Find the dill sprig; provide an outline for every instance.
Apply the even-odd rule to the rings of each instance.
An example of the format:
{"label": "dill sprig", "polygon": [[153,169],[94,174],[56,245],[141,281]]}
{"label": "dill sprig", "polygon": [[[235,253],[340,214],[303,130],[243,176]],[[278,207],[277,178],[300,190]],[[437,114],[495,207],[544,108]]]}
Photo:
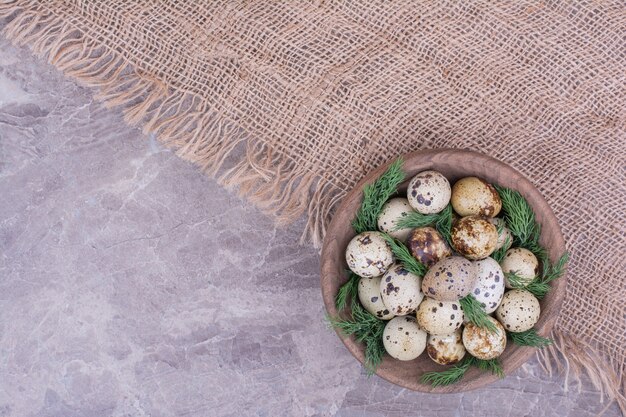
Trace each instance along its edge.
{"label": "dill sprig", "polygon": [[474,364],[482,371],[489,371],[500,378],[504,378],[505,374],[502,366],[498,358],[487,360],[483,360],[475,358]]}
{"label": "dill sprig", "polygon": [[399,159],[390,165],[388,169],[377,179],[372,183],[365,186],[363,190],[363,200],[354,220],[352,222],[352,226],[356,233],[377,230],[377,219],[384,205],[392,195],[396,193],[398,185],[404,180],[405,175],[402,169],[403,161]]}
{"label": "dill sprig", "polygon": [[453,221],[452,215],[453,211],[451,204],[448,204],[445,209],[438,213],[438,218],[434,226],[446,241],[451,248],[453,247],[451,237],[451,229]]}
{"label": "dill sprig", "polygon": [[350,299],[354,304],[356,302],[358,295],[358,286],[360,278],[359,276],[351,271],[348,272],[349,277],[347,282],[341,286],[336,296],[335,300],[335,304],[338,311],[343,310],[346,306]]}
{"label": "dill sprig", "polygon": [[386,233],[383,233],[383,237],[389,245],[397,261],[403,264],[403,267],[410,272],[420,277],[423,277],[427,271],[427,267],[414,258],[406,246]]}
{"label": "dill sprig", "polygon": [[530,292],[539,299],[541,299],[550,291],[550,283],[560,277],[564,272],[565,266],[570,255],[566,252],[559,259],[555,264],[551,264],[547,258],[543,263],[543,270],[541,276],[537,276],[533,280],[526,284],[525,284],[523,279],[513,272],[505,273],[505,275],[512,288],[524,289]]}
{"label": "dill sprig", "polygon": [[490,255],[496,262],[501,263],[511,243],[511,239],[508,235],[505,240],[505,242],[503,246],[495,251]]}
{"label": "dill sprig", "polygon": [[532,328],[526,331],[517,333],[509,332],[509,336],[514,343],[521,346],[539,347],[540,348],[551,344],[554,342],[550,339],[539,336],[534,328]]}
{"label": "dill sprig", "polygon": [[410,228],[410,229],[434,225],[439,219],[439,213],[435,214],[424,214],[417,212],[411,212],[397,220],[394,228],[392,229],[395,231]]}
{"label": "dill sprig", "polygon": [[467,320],[477,326],[477,327],[484,328],[493,333],[497,331],[497,327],[489,320],[488,316],[483,309],[479,301],[472,295],[468,293],[468,295],[460,299],[459,302]]}
{"label": "dill sprig", "polygon": [[443,371],[433,371],[422,374],[420,381],[425,384],[430,384],[434,387],[450,385],[455,383],[462,379],[467,371],[476,359],[470,355],[466,355],[460,362]]}
{"label": "dill sprig", "polygon": [[333,327],[338,329],[346,336],[354,335],[355,340],[365,345],[365,365],[369,375],[373,374],[382,361],[385,350],[383,343],[383,334],[385,326],[385,322],[377,318],[373,315],[365,310],[359,303],[355,302],[352,305],[352,319],[346,319],[327,316],[326,321]]}
{"label": "dill sprig", "polygon": [[536,222],[535,215],[531,207],[522,195],[518,191],[496,185],[495,187],[498,192],[502,202],[502,207],[505,213],[504,217],[507,225],[516,240],[516,245],[524,247],[529,242],[538,242],[540,234],[540,228]]}

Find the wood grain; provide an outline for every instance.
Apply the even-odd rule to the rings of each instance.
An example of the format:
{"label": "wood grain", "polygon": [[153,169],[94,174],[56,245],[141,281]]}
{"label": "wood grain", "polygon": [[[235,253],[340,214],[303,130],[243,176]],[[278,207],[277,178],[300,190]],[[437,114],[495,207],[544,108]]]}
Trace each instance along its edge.
{"label": "wood grain", "polygon": [[[517,190],[524,196],[532,207],[542,228],[541,243],[548,251],[550,259],[554,262],[565,252],[565,244],[558,222],[546,201],[533,184],[516,170],[504,163],[480,153],[458,149],[436,149],[411,153],[403,156],[406,180],[402,185],[400,194],[405,192],[407,183],[416,173],[429,169],[434,169],[444,174],[452,184],[461,177],[477,176],[489,182]],[[339,288],[346,280],[345,247],[355,234],[350,224],[361,202],[363,187],[380,176],[388,168],[388,163],[373,170],[351,191],[347,194],[329,226],[324,242],[321,259],[321,284],[323,299],[328,313],[332,316],[345,315],[347,311],[339,312],[335,309],[334,300]],[[398,361],[386,355],[376,374],[393,383],[412,390],[437,393],[459,392],[479,388],[497,380],[496,376],[472,368],[459,383],[449,386],[433,388],[418,381],[423,372],[446,369],[436,364],[424,352],[418,359],[406,362]],[[541,302],[542,313],[536,328],[540,335],[547,336],[555,323],[565,295],[566,275],[552,284],[552,290]],[[516,346],[509,342],[501,360],[505,373],[510,374],[524,363],[535,352],[534,348]],[[364,363],[364,346],[351,337],[342,339],[347,348],[360,362]]]}

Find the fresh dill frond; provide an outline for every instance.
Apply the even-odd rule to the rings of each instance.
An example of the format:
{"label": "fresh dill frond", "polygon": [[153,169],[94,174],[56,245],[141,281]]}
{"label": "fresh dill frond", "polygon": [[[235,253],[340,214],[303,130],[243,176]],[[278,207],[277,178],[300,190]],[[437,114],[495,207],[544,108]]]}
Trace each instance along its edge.
{"label": "fresh dill frond", "polygon": [[544,260],[544,268],[541,276],[538,276],[528,283],[523,279],[513,272],[504,273],[507,279],[512,288],[520,289],[524,289],[530,292],[539,299],[541,299],[546,296],[550,289],[550,283],[560,277],[564,272],[565,266],[569,257],[569,255],[566,251],[553,266],[548,259]]}
{"label": "fresh dill frond", "polygon": [[410,229],[422,227],[430,226],[436,223],[439,218],[439,214],[424,214],[417,212],[411,212],[397,220],[394,228],[392,229],[395,231],[410,228]]}
{"label": "fresh dill frond", "polygon": [[326,319],[330,326],[338,329],[346,336],[354,335],[355,339],[365,345],[365,364],[369,375],[373,374],[376,368],[381,362],[385,351],[383,343],[383,334],[385,326],[385,322],[377,318],[373,315],[365,310],[358,302],[352,303],[352,319],[346,319],[327,316]]}
{"label": "fresh dill frond", "polygon": [[508,235],[505,240],[505,242],[503,246],[495,251],[490,255],[496,262],[501,263],[507,251],[511,244],[511,239]]}
{"label": "fresh dill frond", "polygon": [[341,286],[336,296],[335,300],[335,304],[338,311],[340,311],[344,309],[348,303],[348,301],[356,302],[358,294],[358,286],[360,278],[359,276],[351,271],[348,272],[349,277],[347,282]]}
{"label": "fresh dill frond", "polygon": [[517,333],[513,332],[509,332],[509,336],[514,343],[521,346],[525,346],[536,347],[540,348],[551,344],[554,342],[550,339],[539,336],[534,328],[532,328],[526,331]]}
{"label": "fresh dill frond", "polygon": [[553,265],[548,262],[545,262],[542,277],[542,281],[545,283],[549,283],[557,279],[563,275],[566,265],[569,259],[569,254],[566,252],[559,258],[557,262]]}
{"label": "fresh dill frond", "polygon": [[420,379],[421,383],[430,384],[434,387],[450,385],[455,383],[461,380],[467,371],[476,359],[470,355],[468,353],[459,363],[443,371],[435,371],[423,373]]}
{"label": "fresh dill frond", "polygon": [[427,267],[415,259],[410,252],[407,247],[386,233],[382,233],[383,237],[389,245],[397,261],[401,263],[406,270],[422,278],[427,271]]}
{"label": "fresh dill frond", "polygon": [[352,223],[352,226],[356,233],[361,233],[367,231],[372,231],[377,230],[377,219],[384,205],[392,195],[396,194],[399,184],[404,180],[405,175],[402,169],[403,161],[400,158],[390,165],[388,169],[377,179],[372,183],[365,186],[363,190],[363,199],[360,207]]}
{"label": "fresh dill frond", "polygon": [[515,238],[515,245],[525,247],[530,242],[539,242],[540,229],[536,221],[534,212],[531,207],[522,195],[518,191],[496,185],[495,187],[502,201],[502,207],[505,213],[504,219],[509,229]]}
{"label": "fresh dill frond", "polygon": [[477,326],[477,327],[484,328],[493,333],[497,331],[497,328],[494,323],[489,320],[488,316],[483,309],[479,301],[472,295],[468,293],[468,295],[460,299],[459,302],[467,320]]}
{"label": "fresh dill frond", "polygon": [[451,231],[453,220],[452,214],[453,210],[451,204],[448,204],[445,209],[438,213],[438,218],[434,226],[446,241],[451,248],[453,247],[451,237]]}
{"label": "fresh dill frond", "polygon": [[487,360],[482,360],[474,357],[474,365],[478,367],[481,371],[489,371],[500,378],[504,378],[505,374],[502,366],[498,358]]}

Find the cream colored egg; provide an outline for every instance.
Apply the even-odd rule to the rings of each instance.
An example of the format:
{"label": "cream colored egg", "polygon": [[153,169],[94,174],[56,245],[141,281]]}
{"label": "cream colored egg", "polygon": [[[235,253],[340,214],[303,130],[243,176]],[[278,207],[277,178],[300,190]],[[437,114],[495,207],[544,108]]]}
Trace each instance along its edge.
{"label": "cream colored egg", "polygon": [[358,291],[358,296],[362,305],[366,310],[380,319],[384,320],[388,320],[395,316],[387,309],[388,308],[384,305],[380,291],[380,283],[383,277],[371,277],[369,278],[362,278],[359,280]]}
{"label": "cream colored egg", "polygon": [[532,328],[538,322],[540,315],[540,305],[538,300],[533,294],[528,291],[519,289],[514,289],[505,293],[502,301],[496,312],[496,316],[508,332],[523,332]]}
{"label": "cream colored egg", "polygon": [[476,261],[474,263],[476,267],[477,275],[477,279],[471,293],[476,300],[480,303],[484,311],[488,314],[494,312],[500,303],[504,294],[505,289],[504,274],[498,262],[489,257],[482,260]]}
{"label": "cream colored egg", "polygon": [[473,356],[479,359],[487,360],[496,358],[502,354],[506,347],[506,334],[504,328],[498,321],[487,315],[487,319],[493,323],[497,329],[494,333],[487,329],[478,327],[472,323],[467,323],[464,328],[463,333],[463,343],[467,351]]}
{"label": "cream colored egg", "polygon": [[425,350],[427,337],[427,333],[420,329],[413,316],[403,316],[401,317],[395,317],[386,324],[383,334],[383,344],[388,354],[394,358],[403,361],[408,361],[417,358]]}
{"label": "cream colored egg", "polygon": [[450,200],[451,192],[449,181],[440,172],[430,170],[421,172],[414,177],[410,182],[407,189],[407,197],[410,205],[418,212],[424,214],[431,214],[440,212],[446,207]]}
{"label": "cream colored egg", "polygon": [[456,251],[469,259],[475,260],[484,258],[490,255],[495,249],[497,244],[498,238],[496,227],[484,218],[479,216],[468,216],[460,219],[453,224],[451,232],[451,237],[452,243]]}
{"label": "cream colored egg", "polygon": [[422,292],[427,296],[440,301],[455,301],[469,294],[474,286],[476,279],[476,274],[475,265],[470,261],[460,256],[453,256],[441,260],[431,267],[425,275],[422,282]]}
{"label": "cream colored egg", "polygon": [[403,242],[405,242],[412,229],[408,228],[394,230],[397,221],[410,213],[414,212],[407,199],[403,198],[393,198],[386,203],[383,207],[377,221],[378,227],[379,230],[387,233],[393,237]]}
{"label": "cream colored egg", "polygon": [[502,203],[499,194],[492,185],[477,177],[466,177],[456,182],[452,188],[451,202],[454,209],[460,216],[479,215],[489,217],[495,217],[500,211],[502,207]]}
{"label": "cream colored egg", "polygon": [[[533,280],[538,273],[539,269],[539,264],[538,260],[534,254],[528,250],[523,248],[512,248],[507,251],[500,264],[505,275],[513,272],[519,278],[521,285],[527,285]],[[505,281],[507,288],[513,288],[513,286],[507,277]]]}
{"label": "cream colored egg", "polygon": [[380,290],[383,303],[392,314],[397,316],[409,314],[417,308],[424,296],[421,290],[421,280],[418,276],[411,273],[399,264],[394,264],[383,276],[380,283]]}
{"label": "cream colored egg", "polygon": [[426,296],[419,306],[416,313],[417,321],[420,327],[430,334],[437,335],[449,334],[457,330],[463,324],[464,314],[458,301],[438,301]]}
{"label": "cream colored egg", "polygon": [[390,265],[393,263],[393,253],[380,232],[371,232],[367,231],[355,236],[349,243],[346,250],[346,261],[350,270],[362,277],[370,277],[379,276],[385,273]]}
{"label": "cream colored egg", "polygon": [[427,345],[426,349],[429,356],[433,361],[441,365],[448,365],[458,363],[465,356],[466,350],[462,342],[462,333],[461,329],[457,329],[455,332],[443,335],[429,335],[427,341]]}
{"label": "cream colored egg", "polygon": [[407,240],[407,244],[413,256],[421,263],[429,267],[441,260],[452,255],[452,251],[446,241],[437,230],[431,227],[421,227],[413,230],[410,234]]}
{"label": "cream colored egg", "polygon": [[513,241],[513,237],[511,233],[504,220],[500,218],[488,218],[488,221],[495,226],[498,233],[498,238],[495,250],[498,250],[507,245],[506,249],[509,249],[511,246]]}

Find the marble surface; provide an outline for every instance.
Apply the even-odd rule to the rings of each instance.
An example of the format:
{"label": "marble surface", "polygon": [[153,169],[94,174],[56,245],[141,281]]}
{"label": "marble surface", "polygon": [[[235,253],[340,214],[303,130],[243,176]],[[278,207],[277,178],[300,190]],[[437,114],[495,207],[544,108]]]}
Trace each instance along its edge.
{"label": "marble surface", "polygon": [[[157,143],[156,139],[124,124],[119,110],[106,109],[92,98],[92,92],[65,78],[48,64],[2,39],[0,43],[0,416],[372,416],[592,416],[606,408],[587,380],[564,391],[563,375],[545,376],[534,359],[514,374],[485,389],[454,395],[427,395],[404,390],[376,377],[368,378],[334,333],[324,326],[316,249],[297,245],[302,223],[278,230],[268,218]],[[607,417],[620,415],[614,404],[605,411]]]}

